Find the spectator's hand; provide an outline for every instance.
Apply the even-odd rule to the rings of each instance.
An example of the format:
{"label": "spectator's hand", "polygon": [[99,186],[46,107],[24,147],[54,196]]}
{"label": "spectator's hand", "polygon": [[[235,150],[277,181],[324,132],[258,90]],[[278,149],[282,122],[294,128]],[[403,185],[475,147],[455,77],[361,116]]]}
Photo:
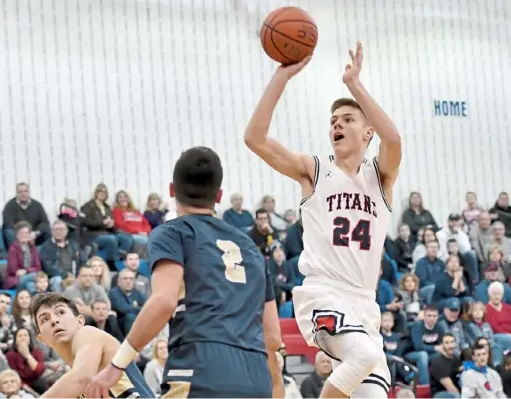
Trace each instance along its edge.
{"label": "spectator's hand", "polygon": [[27,358],[30,354],[30,350],[28,344],[24,343],[16,344],[18,352],[25,358]]}
{"label": "spectator's hand", "polygon": [[26,269],[20,269],[16,271],[16,275],[19,277],[20,277],[26,274]]}
{"label": "spectator's hand", "polygon": [[422,310],[420,311],[419,312],[417,316],[418,320],[423,320],[424,318],[424,311]]}
{"label": "spectator's hand", "polygon": [[54,361],[49,363],[48,362],[48,367],[54,371],[56,372],[62,369],[63,368],[61,363],[58,361]]}
{"label": "spectator's hand", "polygon": [[108,316],[109,315],[116,317],[117,317],[117,313],[115,311],[111,310],[108,312]]}

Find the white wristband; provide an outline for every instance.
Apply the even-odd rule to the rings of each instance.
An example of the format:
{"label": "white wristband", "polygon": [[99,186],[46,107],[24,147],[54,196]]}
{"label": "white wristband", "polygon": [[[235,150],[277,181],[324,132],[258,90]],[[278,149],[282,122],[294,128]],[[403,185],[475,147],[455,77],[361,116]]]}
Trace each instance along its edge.
{"label": "white wristband", "polygon": [[124,340],[122,344],[114,356],[111,362],[115,368],[122,369],[122,370],[126,369],[131,362],[135,359],[138,353],[131,345],[127,340]]}

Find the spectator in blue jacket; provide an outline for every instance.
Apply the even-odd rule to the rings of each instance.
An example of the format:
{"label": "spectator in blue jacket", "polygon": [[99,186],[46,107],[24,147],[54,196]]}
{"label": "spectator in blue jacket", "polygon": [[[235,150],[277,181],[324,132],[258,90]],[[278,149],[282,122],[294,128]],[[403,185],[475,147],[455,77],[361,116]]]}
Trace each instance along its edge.
{"label": "spectator in blue jacket", "polygon": [[459,317],[461,309],[461,303],[459,299],[455,297],[453,297],[446,300],[442,318],[438,323],[443,331],[451,333],[455,338],[456,344],[455,353],[458,357],[463,349],[469,348],[464,332],[463,324]]}
{"label": "spectator in blue jacket", "polygon": [[[495,281],[499,281],[499,264],[491,262],[486,267],[484,270],[484,279],[479,282],[476,286],[474,290],[474,299],[485,304],[489,303],[488,288],[491,283]],[[511,288],[508,284],[504,284],[504,293],[503,302],[511,305]]]}
{"label": "spectator in blue jacket", "polygon": [[424,310],[424,320],[415,323],[411,331],[411,336],[414,349],[415,352],[425,351],[428,355],[430,361],[441,349],[441,339],[445,331],[441,327],[438,322],[439,313],[437,308],[431,305]]}
{"label": "spectator in blue jacket", "polygon": [[272,247],[271,258],[267,261],[269,272],[270,270],[273,280],[273,287],[275,292],[275,296],[278,306],[284,302],[291,299],[291,293],[296,284],[296,275],[292,263],[286,260],[286,256],[280,243],[278,243]]}
{"label": "spectator in blue jacket", "polygon": [[227,223],[247,233],[254,224],[254,220],[252,214],[248,211],[243,208],[243,195],[239,193],[235,193],[231,195],[230,201],[231,203],[231,208],[225,211],[223,215],[223,220]]}
{"label": "spectator in blue jacket", "polygon": [[145,302],[145,298],[143,294],[134,288],[135,275],[131,270],[126,268],[119,272],[118,285],[110,290],[109,297],[113,311],[117,312],[118,322],[126,336]]}
{"label": "spectator in blue jacket", "polygon": [[442,309],[445,305],[446,301],[451,298],[455,297],[463,301],[472,301],[470,287],[463,273],[463,270],[460,265],[458,256],[450,255],[447,258],[446,268],[445,272],[438,276],[435,282],[435,289],[433,297],[433,301],[438,308]]}
{"label": "spectator in blue jacket", "polygon": [[437,241],[431,241],[426,243],[426,256],[418,261],[415,268],[415,273],[420,280],[420,294],[424,304],[431,304],[435,288],[435,279],[445,271],[445,265],[443,261],[438,258],[439,245]]}
{"label": "spectator in blue jacket", "polygon": [[394,317],[395,331],[402,332],[406,329],[406,316],[403,310],[404,305],[402,297],[398,296],[395,296],[391,284],[387,281],[381,278],[382,274],[382,268],[380,268],[380,277],[377,288],[376,299],[382,313],[386,312],[390,312]]}

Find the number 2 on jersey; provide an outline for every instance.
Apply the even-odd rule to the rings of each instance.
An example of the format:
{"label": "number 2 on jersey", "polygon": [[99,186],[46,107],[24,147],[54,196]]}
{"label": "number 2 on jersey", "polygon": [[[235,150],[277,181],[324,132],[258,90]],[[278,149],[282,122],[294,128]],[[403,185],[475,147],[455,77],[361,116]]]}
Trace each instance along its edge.
{"label": "number 2 on jersey", "polygon": [[361,250],[369,250],[371,246],[370,225],[370,221],[363,219],[359,220],[353,229],[351,229],[351,224],[348,218],[339,216],[335,218],[333,222],[334,226],[333,233],[333,245],[346,247],[350,245],[350,241],[354,241],[359,242],[359,246]]}
{"label": "number 2 on jersey", "polygon": [[242,258],[241,251],[238,245],[231,241],[217,240],[216,243],[219,249],[220,249],[225,253],[221,256],[226,269],[225,272],[225,276],[227,280],[236,283],[246,284],[246,278],[245,267],[241,266]]}

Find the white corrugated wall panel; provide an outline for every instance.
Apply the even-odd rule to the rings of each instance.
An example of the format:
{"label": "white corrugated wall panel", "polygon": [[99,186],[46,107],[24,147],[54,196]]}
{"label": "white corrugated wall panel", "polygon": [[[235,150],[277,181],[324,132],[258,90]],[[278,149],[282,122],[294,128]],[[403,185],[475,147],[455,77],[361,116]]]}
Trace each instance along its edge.
{"label": "white corrugated wall panel", "polygon": [[[441,224],[449,211],[460,209],[466,189],[476,190],[483,204],[490,204],[501,190],[510,189],[507,172],[511,171],[508,105],[511,101],[511,30],[511,3],[505,0],[386,0],[384,9],[379,0],[301,0],[295,1],[261,0],[256,2],[247,0],[2,0],[0,10],[0,54],[5,63],[0,70],[0,166],[0,203],[11,197],[17,181],[29,181],[35,198],[41,199],[51,214],[66,195],[86,201],[96,183],[104,182],[114,191],[127,188],[141,207],[149,191],[165,193],[172,174],[172,166],[182,150],[194,145],[208,145],[218,150],[226,167],[225,192],[242,191],[252,207],[264,193],[275,194],[279,208],[296,207],[301,196],[297,185],[277,174],[245,149],[242,137],[245,125],[275,66],[262,52],[257,31],[265,15],[277,6],[295,4],[307,9],[316,19],[321,35],[313,62],[291,82],[275,114],[272,134],[291,149],[311,153],[328,153],[328,108],[333,99],[349,94],[340,81],[348,47],[361,40],[365,48],[364,83],[400,127],[404,143],[404,159],[394,196],[396,220],[410,190],[421,190],[427,204]],[[468,103],[468,118],[434,117],[433,100],[460,100]],[[377,151],[377,140],[369,150],[371,156]]]}

